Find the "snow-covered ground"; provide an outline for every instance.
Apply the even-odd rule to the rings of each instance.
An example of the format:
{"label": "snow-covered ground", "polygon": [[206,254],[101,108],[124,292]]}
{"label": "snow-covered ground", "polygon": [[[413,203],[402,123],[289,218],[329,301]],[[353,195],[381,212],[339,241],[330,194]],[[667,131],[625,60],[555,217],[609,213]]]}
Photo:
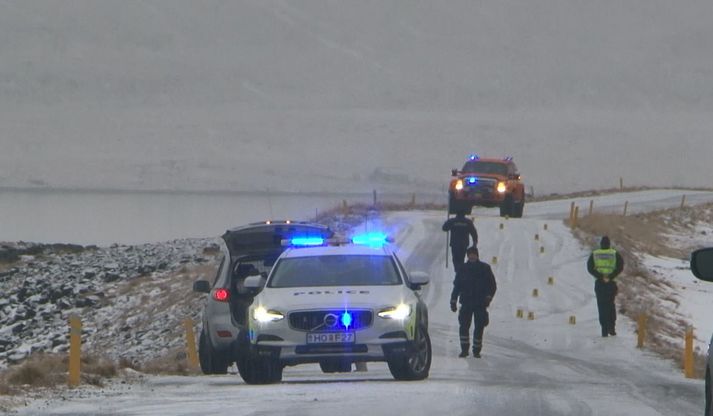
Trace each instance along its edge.
{"label": "snow-covered ground", "polygon": [[[233,414],[287,414],[320,415],[324,413],[390,415],[397,413],[471,415],[475,413],[486,415],[700,415],[703,401],[703,381],[685,379],[676,363],[664,360],[649,352],[637,349],[634,323],[623,317],[618,318],[618,337],[600,338],[591,276],[586,273],[585,261],[591,247],[582,247],[560,220],[536,203],[526,207],[526,218],[502,220],[494,209],[477,210],[476,223],[480,236],[481,258],[493,264],[499,290],[491,308],[491,324],[486,330],[482,360],[456,358],[459,349],[456,317],[447,307],[454,270],[445,268],[444,234],[439,230],[445,216],[439,212],[412,211],[391,213],[379,225],[396,233],[399,252],[408,268],[428,271],[432,282],[422,290],[430,311],[430,332],[434,353],[431,376],[423,382],[394,382],[384,364],[369,364],[367,372],[333,375],[322,374],[317,366],[299,366],[285,369],[283,384],[248,387],[235,373],[224,376],[170,377],[143,376],[138,382],[111,385],[99,391],[87,387],[64,393],[62,399],[46,398],[33,401],[26,407],[18,409],[19,414],[87,415],[94,414],[141,415],[211,413],[229,411]],[[689,309],[695,326],[706,319],[704,294],[697,300],[680,291],[681,299],[699,304]],[[669,273],[671,267],[684,266],[664,259],[651,267]],[[533,320],[516,318],[517,309],[533,314]],[[690,276],[681,274],[679,284],[694,287]],[[539,289],[539,296],[533,298],[532,289]],[[632,195],[620,194],[621,202]],[[568,323],[573,315],[577,324]],[[547,284],[550,276],[555,284]]]}

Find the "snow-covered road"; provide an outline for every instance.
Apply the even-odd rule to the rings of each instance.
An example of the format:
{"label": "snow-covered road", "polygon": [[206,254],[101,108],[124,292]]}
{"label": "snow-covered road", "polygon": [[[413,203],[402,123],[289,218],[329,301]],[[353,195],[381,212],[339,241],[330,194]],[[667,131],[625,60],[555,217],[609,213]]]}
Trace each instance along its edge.
{"label": "snow-covered road", "polygon": [[[69,400],[38,400],[19,410],[20,414],[87,415],[104,414],[131,415],[184,415],[224,413],[234,415],[338,415],[349,416],[409,414],[416,415],[632,415],[697,415],[702,413],[703,381],[686,379],[673,364],[637,348],[633,324],[623,316],[618,319],[618,337],[600,338],[592,280],[586,271],[585,263],[589,248],[580,246],[560,220],[569,211],[569,200],[529,204],[523,219],[499,219],[494,209],[477,210],[476,223],[480,237],[481,259],[492,264],[499,288],[491,308],[491,324],[486,330],[482,359],[456,357],[459,351],[457,317],[447,308],[453,275],[452,267],[446,268],[445,234],[440,230],[444,213],[419,211],[391,213],[381,226],[396,231],[399,250],[409,269],[428,271],[432,282],[422,291],[430,311],[430,333],[434,354],[430,378],[420,382],[394,382],[385,364],[369,363],[367,372],[332,375],[322,374],[316,364],[286,368],[282,384],[261,386],[245,385],[238,375],[185,377],[148,377],[140,384],[117,385],[100,392],[81,389],[72,393]],[[676,191],[648,191],[595,198],[596,205],[615,207],[629,199],[632,208],[677,206],[683,193]],[[696,196],[708,201],[713,199],[711,192]],[[515,317],[518,308],[523,310],[525,319]],[[539,296],[533,296],[533,289],[538,289]],[[573,315],[577,324],[568,323]]]}

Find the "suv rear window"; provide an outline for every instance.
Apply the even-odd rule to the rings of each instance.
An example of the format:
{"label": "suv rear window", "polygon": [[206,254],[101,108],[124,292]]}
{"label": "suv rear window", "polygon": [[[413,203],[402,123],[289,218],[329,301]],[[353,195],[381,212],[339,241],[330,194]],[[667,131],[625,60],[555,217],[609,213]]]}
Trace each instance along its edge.
{"label": "suv rear window", "polygon": [[323,256],[285,258],[278,261],[274,268],[273,272],[267,287],[276,288],[323,286],[361,286],[396,285],[401,284],[402,280],[391,257],[387,256],[361,255],[327,255]]}

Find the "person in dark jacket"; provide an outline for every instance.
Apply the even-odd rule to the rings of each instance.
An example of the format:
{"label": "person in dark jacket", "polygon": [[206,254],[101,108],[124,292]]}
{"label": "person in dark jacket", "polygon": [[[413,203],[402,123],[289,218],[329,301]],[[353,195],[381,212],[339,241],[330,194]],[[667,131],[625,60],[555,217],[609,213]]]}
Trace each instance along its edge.
{"label": "person in dark jacket", "polygon": [[479,253],[477,248],[472,246],[467,249],[468,262],[457,270],[453,289],[450,300],[450,307],[453,312],[458,311],[457,302],[460,298],[460,311],[458,317],[460,325],[459,329],[461,352],[459,357],[467,357],[470,344],[470,330],[471,322],[474,321],[473,344],[473,356],[480,359],[484,329],[489,323],[488,308],[493,298],[497,288],[495,278],[489,265],[479,260]]}
{"label": "person in dark jacket", "polygon": [[464,212],[458,211],[456,216],[447,220],[442,226],[442,230],[450,233],[450,245],[454,269],[457,273],[459,267],[463,264],[466,253],[466,249],[470,246],[470,240],[472,237],[472,246],[477,246],[478,240],[478,236],[477,231],[472,221],[466,217]]}
{"label": "person in dark jacket", "polygon": [[616,321],[616,313],[615,298],[618,292],[618,288],[616,280],[617,276],[621,273],[624,267],[624,261],[621,255],[611,247],[611,243],[608,236],[602,236],[600,243],[600,248],[593,251],[589,257],[587,263],[588,272],[595,278],[595,294],[596,296],[602,337],[612,336],[616,335],[615,325]]}

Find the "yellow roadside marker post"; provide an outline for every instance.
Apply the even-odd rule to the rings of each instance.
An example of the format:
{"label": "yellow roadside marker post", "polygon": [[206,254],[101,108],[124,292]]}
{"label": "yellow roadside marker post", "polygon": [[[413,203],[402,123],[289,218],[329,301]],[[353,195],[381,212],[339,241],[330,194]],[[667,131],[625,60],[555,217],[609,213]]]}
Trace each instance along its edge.
{"label": "yellow roadside marker post", "polygon": [[80,373],[81,351],[81,334],[82,324],[80,318],[76,315],[71,315],[69,319],[70,327],[70,343],[68,383],[69,387],[77,387],[80,383]]}
{"label": "yellow roadside marker post", "polygon": [[194,330],[193,329],[193,323],[192,319],[188,318],[183,321],[186,334],[186,349],[188,361],[189,366],[195,369],[199,367],[199,363],[196,346]]}
{"label": "yellow roadside marker post", "polygon": [[532,295],[534,297],[538,297],[539,295],[539,291],[536,287],[534,290],[533,288]]}
{"label": "yellow roadside marker post", "polygon": [[569,324],[572,325],[576,325],[576,317],[573,315],[569,317]]}
{"label": "yellow roadside marker post", "polygon": [[524,313],[523,309],[518,308],[516,312],[516,317],[518,318],[522,318],[524,317]]}
{"label": "yellow roadside marker post", "polygon": [[554,277],[550,276],[549,278],[548,276],[548,282],[547,280],[548,285],[554,285]]}
{"label": "yellow roadside marker post", "polygon": [[642,313],[637,316],[637,348],[643,348],[646,336],[647,314]]}
{"label": "yellow roadside marker post", "polygon": [[695,377],[694,370],[693,341],[693,328],[689,326],[686,330],[685,335],[684,363],[684,373],[685,377],[690,379]]}

